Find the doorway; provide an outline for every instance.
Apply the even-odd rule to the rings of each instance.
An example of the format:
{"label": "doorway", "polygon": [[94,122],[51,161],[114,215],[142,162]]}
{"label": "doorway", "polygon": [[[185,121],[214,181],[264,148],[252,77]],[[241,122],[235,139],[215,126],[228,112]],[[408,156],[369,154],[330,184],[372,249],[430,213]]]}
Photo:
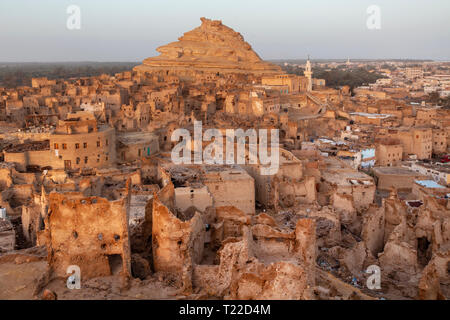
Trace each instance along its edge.
{"label": "doorway", "polygon": [[64,166],[65,170],[71,170],[71,160],[64,160]]}
{"label": "doorway", "polygon": [[121,273],[123,266],[122,256],[119,254],[113,254],[111,255],[107,255],[110,269],[112,275],[116,275]]}

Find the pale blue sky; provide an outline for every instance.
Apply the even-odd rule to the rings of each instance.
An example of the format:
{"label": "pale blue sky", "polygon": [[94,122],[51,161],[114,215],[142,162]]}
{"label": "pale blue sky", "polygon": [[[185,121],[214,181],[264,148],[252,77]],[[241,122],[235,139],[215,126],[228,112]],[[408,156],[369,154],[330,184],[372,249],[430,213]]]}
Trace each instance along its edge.
{"label": "pale blue sky", "polygon": [[[312,58],[423,58],[450,60],[450,0],[225,0],[49,0],[0,0],[0,61],[140,61],[147,57],[157,55],[156,47],[174,41],[185,32],[200,25],[200,16],[218,19],[243,35],[263,59],[284,59],[303,58],[310,54]],[[66,28],[67,13],[66,9],[71,3],[81,7],[81,30],[71,31]],[[381,9],[381,30],[369,30],[366,26],[367,15],[366,10],[369,5],[378,5]]]}

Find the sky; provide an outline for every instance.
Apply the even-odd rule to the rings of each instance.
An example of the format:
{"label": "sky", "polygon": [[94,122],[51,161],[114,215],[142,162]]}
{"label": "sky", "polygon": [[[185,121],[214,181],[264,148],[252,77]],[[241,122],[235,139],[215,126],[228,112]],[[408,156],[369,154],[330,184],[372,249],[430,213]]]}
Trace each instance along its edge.
{"label": "sky", "polygon": [[[263,59],[303,59],[309,54],[312,59],[419,59],[450,60],[450,0],[220,0],[4,0],[0,0],[0,62],[110,61],[141,61],[147,57],[159,55],[155,50],[159,46],[175,41],[184,33],[200,25],[200,17],[222,20],[224,24],[241,33]],[[71,4],[80,7],[80,29],[71,30],[67,28],[68,13],[67,9]],[[366,11],[370,5],[377,5],[380,10],[380,29],[367,28],[367,20],[374,17]]]}

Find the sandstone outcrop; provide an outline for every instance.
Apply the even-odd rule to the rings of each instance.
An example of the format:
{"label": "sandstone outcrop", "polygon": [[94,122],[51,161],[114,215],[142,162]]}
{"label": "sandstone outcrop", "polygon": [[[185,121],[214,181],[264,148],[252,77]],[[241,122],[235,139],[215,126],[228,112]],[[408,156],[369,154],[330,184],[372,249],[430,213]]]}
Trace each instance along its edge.
{"label": "sandstone outcrop", "polygon": [[241,34],[224,25],[218,20],[210,20],[205,18],[201,18],[202,23],[201,26],[187,32],[175,42],[160,47],[156,50],[161,53],[160,56],[148,58],[144,60],[142,65],[135,67],[134,71],[151,73],[161,71],[166,71],[166,74],[173,73],[205,72],[218,73],[246,73],[258,75],[267,74],[277,74],[281,73],[280,67],[270,63],[264,62],[245,40]]}

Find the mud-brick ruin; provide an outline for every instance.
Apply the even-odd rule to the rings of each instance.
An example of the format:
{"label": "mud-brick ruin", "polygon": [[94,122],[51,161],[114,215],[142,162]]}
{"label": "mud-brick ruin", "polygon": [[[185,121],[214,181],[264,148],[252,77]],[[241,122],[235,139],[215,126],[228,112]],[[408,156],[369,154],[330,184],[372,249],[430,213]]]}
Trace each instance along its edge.
{"label": "mud-brick ruin", "polygon": [[[146,59],[132,70],[114,75],[74,79],[33,79],[31,87],[0,88],[0,299],[310,299],[314,300],[391,299],[450,299],[450,170],[448,163],[435,164],[431,159],[448,151],[450,116],[447,110],[406,104],[396,95],[357,93],[352,97],[348,87],[336,89],[326,87],[323,79],[314,79],[309,59],[303,76],[284,74],[279,66],[263,61],[239,33],[217,21],[201,18],[201,25],[173,42],[158,49],[159,56]],[[278,169],[269,175],[263,174],[266,163],[174,163],[171,152],[178,143],[172,137],[177,128],[194,135],[197,122],[202,122],[201,135],[209,129],[279,130],[279,141],[268,152],[278,151]],[[380,288],[370,288],[367,284],[374,266],[380,270]],[[67,285],[73,278],[74,265],[81,271],[81,289],[71,289]],[[237,150],[237,141],[232,141],[225,153]],[[261,139],[256,139],[253,144],[261,147]]]}
{"label": "mud-brick ruin", "polygon": [[[151,221],[143,224],[152,226],[152,242],[153,264],[155,271],[169,272],[175,275],[180,282],[184,293],[191,294],[199,289],[209,296],[217,298],[246,299],[298,299],[310,297],[315,281],[314,275],[315,255],[315,222],[307,218],[299,220],[294,230],[278,228],[274,219],[264,213],[260,215],[247,214],[234,206],[208,206],[202,212],[193,205],[183,212],[176,209],[178,198],[173,183],[169,181],[152,200],[152,206],[147,206],[146,219],[151,217]],[[286,292],[285,287],[292,289]]]}
{"label": "mud-brick ruin", "polygon": [[[83,195],[50,193],[49,198],[49,212],[46,216],[44,223],[46,228],[38,234],[38,245],[46,245],[48,253],[48,260],[55,274],[65,276],[70,265],[78,265],[83,272],[83,278],[89,278],[116,274],[131,275],[131,259],[129,237],[128,233],[129,199],[128,195],[121,199],[113,201],[99,197],[87,197]],[[67,232],[68,227],[73,229],[71,234]]]}

